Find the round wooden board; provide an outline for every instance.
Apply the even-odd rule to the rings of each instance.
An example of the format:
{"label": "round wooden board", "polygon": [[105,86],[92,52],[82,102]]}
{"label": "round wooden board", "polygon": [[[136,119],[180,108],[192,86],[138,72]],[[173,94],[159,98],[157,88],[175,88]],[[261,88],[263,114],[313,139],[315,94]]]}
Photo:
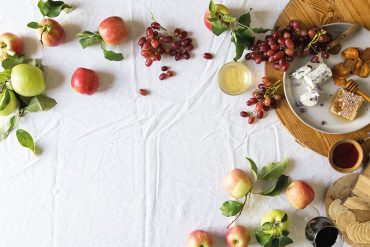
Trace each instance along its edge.
{"label": "round wooden board", "polygon": [[[278,27],[283,27],[287,25],[292,18],[301,21],[307,27],[314,25],[319,26],[329,23],[343,22],[352,23],[358,23],[370,30],[370,0],[291,0],[278,18],[275,25]],[[316,152],[326,156],[332,144],[342,139],[352,138],[355,139],[366,137],[368,132],[370,132],[370,125],[369,125],[358,131],[347,134],[335,135],[322,133],[314,130],[308,127],[299,120],[294,114],[290,108],[286,100],[282,100],[281,104],[276,110],[278,116],[282,122],[294,137],[298,143]],[[266,63],[266,75],[275,80],[282,79],[283,74],[279,71],[275,70],[270,63]],[[370,153],[370,142],[363,144],[365,154]]]}
{"label": "round wooden board", "polygon": [[[326,212],[328,217],[331,218],[328,212],[329,205],[336,199],[340,199],[343,201],[350,195],[359,175],[354,173],[355,174],[350,174],[342,177],[333,183],[329,188],[326,195],[325,200],[325,206]],[[355,214],[358,221],[363,222],[370,220],[370,216],[368,212],[359,210],[350,210]],[[358,244],[354,243],[350,240],[348,238],[345,232],[342,232],[344,238],[346,242],[350,244],[354,247],[370,247],[370,244]]]}

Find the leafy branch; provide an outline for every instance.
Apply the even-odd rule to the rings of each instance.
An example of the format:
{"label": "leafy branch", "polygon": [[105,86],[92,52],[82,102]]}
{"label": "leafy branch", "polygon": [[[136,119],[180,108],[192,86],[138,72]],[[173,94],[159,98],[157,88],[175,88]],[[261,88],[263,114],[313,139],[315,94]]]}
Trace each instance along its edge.
{"label": "leafy branch", "polygon": [[60,14],[63,10],[67,13],[71,12],[73,9],[74,8],[70,5],[66,4],[62,1],[57,1],[49,0],[45,1],[43,0],[39,0],[38,5],[38,7],[42,15],[45,17],[45,16],[53,18],[59,16]]}
{"label": "leafy branch", "polygon": [[[0,111],[3,111],[14,100],[18,102],[18,112],[11,115],[0,124],[0,141],[6,139],[11,131],[15,128],[19,121],[24,115],[27,112],[33,112],[46,111],[54,107],[57,103],[55,100],[44,95],[38,95],[31,97],[25,97],[18,94],[14,91],[11,85],[11,71],[16,65],[23,64],[31,64],[42,69],[42,64],[37,60],[27,58],[23,56],[9,55],[2,62],[3,71],[0,72]],[[20,144],[35,153],[37,148],[31,135],[26,130],[18,129],[16,133],[17,138]]]}
{"label": "leafy branch", "polygon": [[111,61],[120,61],[124,59],[123,55],[121,53],[117,53],[106,48],[106,44],[103,40],[99,32],[84,31],[84,32],[76,34],[79,39],[79,42],[82,48],[84,49],[95,44],[100,44],[102,50],[105,58]]}
{"label": "leafy branch", "polygon": [[[67,13],[71,12],[74,8],[72,6],[67,4],[62,1],[46,0],[48,1],[40,0],[39,0],[38,5],[37,5],[41,14],[43,15],[43,18],[48,17],[52,18],[57,17],[59,16],[62,11],[64,11]],[[41,45],[43,45],[43,35],[50,32],[52,28],[52,24],[47,24],[43,25],[38,23],[39,22],[28,22],[27,27],[34,29],[41,29],[40,40]]]}
{"label": "leafy branch", "polygon": [[208,19],[211,23],[211,29],[214,34],[218,36],[230,28],[231,30],[231,41],[235,44],[236,54],[233,61],[239,60],[242,56],[245,49],[250,49],[253,44],[255,40],[255,34],[264,33],[273,29],[261,28],[262,27],[256,28],[251,27],[251,9],[246,13],[237,18],[237,17],[219,12],[216,3],[212,0],[211,0],[209,6],[210,16]]}
{"label": "leafy branch", "polygon": [[[288,162],[287,158],[282,161],[274,163],[269,164],[264,167],[259,171],[257,166],[255,162],[249,158],[245,158],[248,160],[252,174],[253,174],[254,180],[250,190],[248,191],[244,197],[244,203],[233,200],[230,200],[223,203],[220,209],[224,216],[229,217],[236,216],[234,219],[227,227],[228,228],[240,217],[245,207],[252,194],[259,194],[265,196],[269,196],[273,197],[285,191],[289,183],[290,177],[283,174],[288,166]],[[260,185],[259,184],[264,181],[269,183],[269,186],[265,186],[264,190],[257,192],[253,190]]]}

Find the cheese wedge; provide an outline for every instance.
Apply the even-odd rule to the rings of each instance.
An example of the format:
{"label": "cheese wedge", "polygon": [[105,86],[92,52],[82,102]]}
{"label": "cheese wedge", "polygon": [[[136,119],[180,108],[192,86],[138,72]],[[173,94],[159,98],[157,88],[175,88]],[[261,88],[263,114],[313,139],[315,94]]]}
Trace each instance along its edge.
{"label": "cheese wedge", "polygon": [[362,198],[364,200],[369,204],[370,204],[370,179],[360,174],[357,182],[354,188],[353,189],[353,193],[358,196]]}
{"label": "cheese wedge", "polygon": [[369,210],[369,215],[370,213],[370,204],[368,204],[368,202],[360,197],[356,196],[350,196],[352,197],[348,197],[344,203],[343,206],[347,207],[348,209],[365,210]]}

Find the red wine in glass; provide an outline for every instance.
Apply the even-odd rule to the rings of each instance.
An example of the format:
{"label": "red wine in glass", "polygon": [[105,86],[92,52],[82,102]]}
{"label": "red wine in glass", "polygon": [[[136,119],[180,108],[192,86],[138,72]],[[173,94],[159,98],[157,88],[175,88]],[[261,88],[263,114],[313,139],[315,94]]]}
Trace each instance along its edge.
{"label": "red wine in glass", "polygon": [[325,217],[317,217],[312,219],[307,223],[305,231],[306,238],[311,242],[314,247],[341,247],[343,244],[343,239],[341,233],[331,220]]}

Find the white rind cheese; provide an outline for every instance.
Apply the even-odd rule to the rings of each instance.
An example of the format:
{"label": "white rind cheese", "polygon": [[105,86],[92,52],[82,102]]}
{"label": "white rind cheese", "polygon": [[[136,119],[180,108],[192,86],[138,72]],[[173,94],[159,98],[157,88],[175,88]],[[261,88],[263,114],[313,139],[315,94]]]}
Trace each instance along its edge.
{"label": "white rind cheese", "polygon": [[315,90],[311,90],[313,89],[310,90],[304,94],[300,96],[300,102],[305,106],[311,107],[312,106],[316,105],[318,102],[319,97],[319,93]]}
{"label": "white rind cheese", "polygon": [[303,77],[306,83],[309,87],[313,89],[320,85],[333,75],[332,74],[331,70],[325,63],[321,63],[321,64],[311,71],[306,75]]}
{"label": "white rind cheese", "polygon": [[291,78],[300,79],[302,78],[310,72],[311,72],[312,68],[312,66],[310,65],[306,65],[300,68],[290,75]]}

